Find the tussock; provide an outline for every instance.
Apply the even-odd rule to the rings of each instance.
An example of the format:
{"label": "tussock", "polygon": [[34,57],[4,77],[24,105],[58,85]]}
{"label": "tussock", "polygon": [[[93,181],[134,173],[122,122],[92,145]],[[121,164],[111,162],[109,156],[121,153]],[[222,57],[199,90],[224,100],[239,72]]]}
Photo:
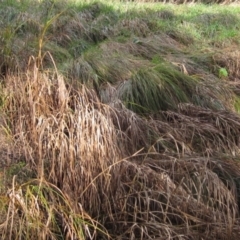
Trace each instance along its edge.
{"label": "tussock", "polygon": [[[180,158],[197,152],[206,155],[212,155],[225,145],[225,151],[232,154],[238,143],[232,134],[240,132],[237,127],[238,117],[223,112],[215,113],[189,105],[181,105],[178,113],[168,111],[157,114],[148,120],[127,109],[118,98],[110,98],[109,106],[101,104],[95,92],[80,85],[77,90],[66,85],[62,76],[56,72],[41,73],[33,64],[33,70],[24,75],[15,77],[9,76],[6,80],[7,89],[11,91],[5,106],[11,112],[9,116],[13,125],[13,133],[30,167],[43,182],[37,180],[26,185],[12,186],[13,193],[10,198],[7,222],[2,225],[1,236],[8,234],[16,235],[19,229],[26,229],[26,219],[32,219],[31,213],[26,209],[37,210],[36,227],[30,227],[29,232],[42,235],[54,239],[55,234],[71,235],[83,239],[87,236],[93,239],[105,233],[113,237],[141,239],[156,237],[175,237],[175,239],[188,239],[195,236],[203,236],[207,239],[224,239],[232,234],[238,214],[238,184],[231,176],[231,169],[223,171],[214,159],[196,157]],[[66,212],[73,211],[74,216],[87,224],[77,225],[66,216],[59,222],[59,215],[62,211],[60,206],[68,203]],[[23,217],[14,214],[11,205],[18,197],[18,189],[22,191],[23,200],[17,208]],[[45,205],[46,191],[51,200]],[[31,209],[34,199],[39,199],[37,205]],[[53,233],[49,228],[58,228],[57,233]],[[68,233],[61,231],[66,224]],[[51,215],[51,219],[46,216],[46,211]],[[226,172],[229,178],[224,182]],[[209,148],[216,151],[208,152]],[[14,225],[7,224],[10,220]],[[134,154],[141,148],[141,152]],[[82,230],[77,232],[76,227]]]}
{"label": "tussock", "polygon": [[[199,199],[193,197],[180,185],[175,185],[168,174],[165,172],[161,171],[161,160],[153,162],[150,158],[148,162],[151,168],[145,165],[138,165],[128,162],[123,164],[120,170],[121,176],[122,186],[116,194],[120,196],[115,207],[115,221],[112,225],[116,224],[115,231],[120,232],[122,240],[131,238],[138,239],[169,237],[176,239],[185,239],[198,238],[205,235],[205,239],[224,239],[231,234],[231,229],[225,229],[226,221],[234,222],[236,206],[234,199],[228,196],[228,191],[225,186],[223,188],[226,193],[226,200],[229,205],[232,201],[235,206],[232,212],[225,216],[222,211],[222,207],[225,208],[224,197],[220,195],[222,189],[216,184],[219,189],[218,195],[220,199],[214,208],[206,205]],[[175,160],[167,160],[166,163],[176,165],[179,163]],[[208,175],[207,181],[211,184],[211,174],[204,174]],[[191,174],[186,168],[185,177]],[[127,193],[123,199],[121,190]],[[129,225],[124,226],[121,222],[129,222]],[[195,188],[199,195],[201,191],[194,185]],[[217,176],[213,174],[212,177],[217,180]],[[172,168],[170,165],[169,169],[172,173]],[[194,163],[189,164],[194,168]],[[201,179],[197,175],[197,179]],[[201,208],[201,211],[196,210]]]}
{"label": "tussock", "polygon": [[121,34],[127,36],[131,36],[133,35],[138,36],[145,37],[151,33],[151,30],[146,22],[144,20],[137,18],[133,19],[125,19],[121,21],[118,24],[120,25],[116,26],[117,33],[116,31],[115,35],[119,35]]}
{"label": "tussock", "polygon": [[157,137],[157,134],[155,134],[155,129],[144,119],[125,107],[123,103],[120,100],[116,99],[109,104],[112,108],[111,115],[112,120],[114,125],[118,132],[120,143],[124,145],[121,148],[124,154],[131,155],[138,151],[140,149],[144,147],[146,152],[150,148],[154,141]]}
{"label": "tussock", "polygon": [[166,56],[166,60],[172,63],[173,66],[183,73],[192,77],[197,80],[196,92],[192,95],[193,103],[202,107],[217,110],[233,109],[234,97],[234,93],[235,89],[227,82],[223,79],[219,79],[217,76],[212,73],[213,70],[204,65],[208,64],[211,65],[211,59],[197,60],[202,63],[201,66],[196,62],[189,58],[184,57],[184,55],[180,54],[173,54],[170,56]]}
{"label": "tussock", "polygon": [[237,24],[238,20],[238,17],[230,13],[229,14],[221,13],[204,13],[206,14],[202,14],[196,17],[195,20],[197,22],[206,25],[214,24],[216,23],[223,26],[224,27],[228,27],[232,25]]}
{"label": "tussock", "polygon": [[238,96],[240,92],[239,89],[239,81],[240,73],[239,69],[240,65],[240,51],[232,49],[233,48],[225,48],[224,50],[228,53],[224,55],[220,54],[215,54],[214,59],[219,69],[220,68],[224,68],[227,70],[228,74],[228,80],[230,80],[229,84],[237,94]]}
{"label": "tussock", "polygon": [[34,236],[38,236],[41,239],[64,239],[69,238],[86,239],[87,236],[90,240],[94,238],[94,233],[90,234],[89,227],[97,227],[95,222],[82,210],[78,214],[74,214],[71,204],[68,199],[63,193],[62,191],[55,186],[45,181],[35,180],[26,183],[16,188],[13,181],[13,186],[8,192],[9,199],[7,217],[5,221],[1,224],[0,229],[1,239],[16,239],[20,236],[29,239],[34,239]]}
{"label": "tussock", "polygon": [[[103,105],[98,102],[95,93],[88,90],[83,87],[80,92],[68,91],[60,75],[52,74],[48,75],[42,74],[35,69],[34,74],[29,73],[26,77],[15,79],[10,77],[8,84],[11,84],[10,90],[17,93],[9,99],[14,116],[11,120],[15,124],[14,134],[23,144],[24,150],[27,156],[27,161],[36,170],[39,177],[44,177],[71,194],[74,194],[73,199],[80,200],[85,188],[90,184],[89,189],[86,190],[84,199],[88,200],[83,204],[91,204],[92,208],[98,205],[92,198],[90,203],[86,196],[92,192],[97,193],[95,187],[91,186],[91,181],[100,173],[105,171],[111,165],[115,163],[117,155],[116,143],[116,138],[113,125],[111,128],[107,119],[108,111]],[[108,178],[106,173],[99,177],[98,181],[102,189],[104,188],[100,180],[104,175]],[[88,163],[90,161],[95,162],[95,167]],[[13,82],[18,83],[16,87]],[[52,81],[48,80],[52,77]]]}
{"label": "tussock", "polygon": [[[233,154],[233,155],[238,154],[239,138],[238,140],[239,130],[240,130],[238,126],[239,119],[239,115],[229,112],[219,111],[215,112],[190,105],[181,105],[179,111],[180,109],[180,114],[171,112],[167,112],[164,114],[168,120],[173,123],[174,129],[179,129],[180,133],[178,134],[183,138],[185,135],[186,142],[192,146],[194,146],[194,151],[200,151],[206,154],[211,154],[216,151],[227,152]],[[176,128],[176,124],[180,127]]]}
{"label": "tussock", "polygon": [[114,45],[110,46],[104,44],[101,47],[85,53],[83,57],[84,61],[91,67],[98,78],[98,82],[95,83],[100,87],[103,84],[107,82],[114,84],[126,80],[132,76],[134,72],[146,66],[151,65],[146,61],[137,59],[133,56],[129,54],[127,55],[123,53],[118,52],[114,49]]}
{"label": "tussock", "polygon": [[171,20],[175,18],[175,16],[174,12],[173,12],[170,10],[163,10],[156,12],[156,16],[160,18],[160,19],[164,19],[167,20],[165,19]]}
{"label": "tussock", "polygon": [[[130,6],[125,9],[109,4],[84,2],[78,5],[66,5],[65,1],[54,2],[42,1],[35,6],[11,1],[11,8],[4,2],[0,11],[6,17],[0,23],[0,72],[1,78],[0,99],[1,149],[0,174],[0,239],[31,239],[35,238],[44,239],[117,239],[128,240],[163,239],[186,240],[195,239],[218,240],[239,239],[240,174],[239,153],[240,119],[236,112],[239,108],[238,83],[238,52],[224,50],[227,54],[220,54],[220,50],[211,49],[208,40],[202,45],[194,34],[186,35],[186,27],[190,32],[196,18],[192,17],[193,12],[183,16],[167,10],[150,9],[135,11],[130,3],[123,6]],[[222,16],[220,23],[224,29],[236,21],[219,14],[199,17],[202,25],[210,23]],[[217,71],[222,67],[228,71],[229,77],[220,77]],[[196,35],[207,37],[209,28],[200,33],[196,28]],[[34,10],[24,12],[27,6]],[[31,54],[38,57],[28,59]],[[183,32],[178,26],[183,26]]]}
{"label": "tussock", "polygon": [[181,31],[174,30],[170,30],[166,32],[168,36],[169,36],[173,39],[177,41],[179,43],[181,43],[185,45],[189,45],[194,43],[194,38],[189,34],[179,32]]}
{"label": "tussock", "polygon": [[141,56],[152,59],[156,54],[168,55],[166,54],[170,52],[172,53],[176,52],[179,53],[183,47],[183,43],[176,41],[176,39],[172,38],[166,34],[159,34],[157,35],[151,35],[153,36],[142,39],[144,38],[139,38],[137,43],[134,49],[130,48],[131,51],[134,55],[140,53],[145,52],[149,54],[150,55],[145,54]]}
{"label": "tussock", "polygon": [[[21,228],[21,234],[25,236],[29,233],[54,239],[57,234],[75,236],[79,239],[85,239],[88,235],[92,240],[105,233],[113,238],[120,237],[124,239],[140,239],[165,237],[177,239],[187,239],[201,236],[207,239],[225,239],[234,235],[238,212],[238,182],[230,177],[233,169],[223,169],[215,158],[197,157],[183,157],[190,154],[201,153],[209,156],[221,150],[231,154],[237,153],[237,140],[231,137],[238,134],[238,116],[225,112],[215,112],[190,105],[180,105],[178,113],[169,111],[156,114],[150,119],[143,118],[125,108],[119,99],[114,98],[115,94],[109,96],[108,105],[102,105],[95,92],[83,86],[73,89],[70,85],[66,85],[62,76],[56,72],[42,73],[35,67],[25,75],[8,76],[6,94],[10,96],[4,107],[9,109],[14,135],[25,155],[26,161],[40,179],[18,187],[13,184],[9,203],[5,203],[8,208],[8,217],[1,230],[2,237],[12,233],[13,237]],[[24,197],[17,209],[22,214],[19,218],[12,209],[12,204],[20,201],[17,189],[21,190]],[[62,204],[67,204],[66,212],[73,211],[74,219],[83,219],[76,225],[61,209]],[[34,215],[38,216],[34,227],[25,225],[33,218],[29,209],[37,211]],[[142,147],[142,152],[134,153]],[[63,217],[59,223],[60,212]],[[66,225],[67,232],[62,231]],[[216,150],[208,153],[209,149]],[[127,156],[133,154],[132,159]],[[46,210],[50,216],[46,216]]]}

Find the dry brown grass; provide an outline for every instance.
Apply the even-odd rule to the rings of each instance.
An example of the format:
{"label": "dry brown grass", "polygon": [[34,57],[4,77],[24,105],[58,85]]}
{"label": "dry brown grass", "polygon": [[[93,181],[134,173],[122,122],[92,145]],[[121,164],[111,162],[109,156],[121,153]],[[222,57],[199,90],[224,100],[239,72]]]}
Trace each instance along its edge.
{"label": "dry brown grass", "polygon": [[175,139],[185,139],[184,141],[188,147],[189,147],[195,152],[199,152],[203,153],[207,155],[211,155],[218,151],[221,152],[231,153],[233,155],[239,155],[239,140],[238,136],[239,130],[239,117],[237,114],[226,111],[217,111],[215,112],[190,105],[183,105],[179,109],[180,113],[168,112],[164,113],[165,117],[167,118],[170,123],[172,129],[175,129],[173,133],[169,128],[168,132],[175,136],[179,136]]}
{"label": "dry brown grass", "polygon": [[[70,87],[67,89],[62,76],[57,73],[40,73],[35,66],[33,71],[28,73],[24,76],[12,77],[11,75],[7,80],[7,88],[13,94],[9,94],[8,105],[11,114],[11,122],[14,124],[13,133],[17,139],[23,143],[25,153],[27,157],[27,162],[36,169],[39,177],[46,177],[63,188],[81,187],[84,180],[86,187],[98,173],[104,171],[109,166],[115,163],[117,157],[116,140],[114,126],[109,125],[108,118],[108,108],[103,105],[98,101],[95,93],[82,86],[81,90],[76,91]],[[87,163],[92,160],[96,163],[94,168]],[[67,167],[71,173],[71,176],[65,171]],[[76,191],[76,196],[84,190]],[[83,161],[83,165],[79,165],[79,161]],[[76,184],[71,181],[81,181]]]}
{"label": "dry brown grass", "polygon": [[[2,239],[16,238],[20,235],[25,238],[37,235],[41,239],[66,239],[70,237],[80,239],[116,238],[125,239],[155,239],[159,238],[182,239],[221,239],[234,238],[239,230],[237,225],[239,196],[239,186],[237,177],[240,171],[239,166],[232,156],[238,154],[239,116],[226,111],[212,111],[190,105],[179,105],[178,112],[160,112],[148,118],[139,115],[127,109],[116,95],[109,96],[107,105],[100,102],[96,92],[85,87],[87,86],[66,84],[63,76],[56,71],[40,71],[34,61],[26,74],[10,75],[5,79],[5,87],[3,91],[6,97],[3,110],[7,113],[6,119],[11,125],[11,133],[27,165],[35,175],[36,179],[19,183],[18,176],[14,177],[8,197],[1,195],[0,199],[2,203],[1,214],[2,223],[0,232]],[[221,158],[213,157],[220,151],[229,154],[229,165]]]}
{"label": "dry brown grass", "polygon": [[[240,116],[234,111],[239,75],[239,53],[230,47],[225,49],[227,42],[214,44],[214,50],[208,43],[212,29],[195,29],[197,21],[204,26],[218,21],[223,28],[238,24],[235,15],[203,14],[198,18],[188,14],[154,9],[135,9],[129,4],[124,5],[126,9],[104,3],[84,3],[77,6],[69,5],[64,1],[42,1],[35,7],[28,5],[29,9],[25,13],[17,2],[16,8],[3,5],[0,50],[4,55],[0,57],[0,126],[0,239],[89,239],[148,240],[159,239],[184,240],[201,239],[211,240],[238,239],[240,235],[239,221],[240,191],[240,169],[239,156]],[[226,68],[229,76],[221,79],[218,75],[219,67]],[[206,45],[201,45],[198,38],[205,35],[203,41]],[[216,27],[212,34],[221,34]],[[30,54],[38,57],[29,60]],[[229,35],[229,44],[234,41]],[[179,3],[192,1],[174,1]],[[11,19],[10,26],[6,19]]]}
{"label": "dry brown grass", "polygon": [[225,52],[225,54],[217,53],[214,56],[214,60],[217,67],[218,65],[218,69],[216,71],[220,68],[224,68],[227,70],[228,74],[228,78],[226,79],[234,91],[237,95],[240,95],[240,87],[239,83],[240,73],[239,68],[240,70],[240,51],[237,50],[232,46],[230,47],[223,48],[223,52]]}
{"label": "dry brown grass", "polygon": [[173,158],[164,160],[164,156],[159,156],[159,159],[146,159],[143,164],[137,164],[129,162],[125,162],[120,169],[121,182],[121,186],[116,193],[118,199],[115,203],[114,207],[115,211],[114,217],[115,221],[109,223],[114,230],[115,236],[120,235],[122,239],[150,239],[159,238],[182,239],[216,239],[223,239],[234,236],[233,228],[238,211],[235,197],[218,178],[216,174],[212,173],[200,159],[178,160]]}
{"label": "dry brown grass", "polygon": [[73,209],[78,209],[78,215],[81,208],[91,210],[92,216],[97,217],[99,214],[99,207],[104,198],[109,195],[110,187],[111,171],[115,168],[114,164],[119,159],[115,132],[115,127],[108,122],[109,110],[97,100],[96,94],[92,91],[88,90],[83,86],[77,91],[71,88],[67,89],[62,76],[55,72],[40,72],[34,64],[32,69],[24,75],[10,76],[6,79],[6,91],[5,93],[8,97],[6,101],[5,107],[9,113],[8,119],[12,124],[12,133],[18,144],[24,154],[26,162],[39,179],[45,179],[61,189],[70,199],[75,199],[71,203]]}

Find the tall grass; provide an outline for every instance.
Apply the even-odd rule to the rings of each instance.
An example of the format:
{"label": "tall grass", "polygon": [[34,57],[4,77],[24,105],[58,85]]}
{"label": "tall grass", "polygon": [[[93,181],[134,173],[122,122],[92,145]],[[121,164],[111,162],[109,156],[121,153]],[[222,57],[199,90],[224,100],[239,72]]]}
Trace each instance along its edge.
{"label": "tall grass", "polygon": [[[2,1],[0,5],[2,16],[0,35],[0,60],[1,82],[0,95],[1,113],[0,210],[0,239],[134,239],[239,239],[240,174],[239,155],[240,118],[238,112],[239,106],[238,67],[239,59],[237,49],[238,10],[232,9],[232,14],[223,15],[224,7],[196,5],[194,9],[191,5],[181,6],[134,2],[82,2],[48,1],[32,2]],[[220,68],[228,73],[224,78],[219,75]],[[221,29],[213,29],[217,22]]]}
{"label": "tall grass", "polygon": [[[186,154],[194,154],[194,152],[208,156],[214,155],[214,150],[224,148],[229,155],[237,155],[238,139],[232,138],[239,130],[235,124],[239,121],[237,114],[226,118],[224,112],[213,114],[218,120],[205,124],[204,113],[209,122],[213,113],[199,108],[183,107],[179,108],[180,113],[162,112],[162,116],[154,117],[150,121],[114,103],[111,107],[100,102],[95,92],[82,85],[77,89],[65,85],[64,78],[57,72],[43,73],[36,68],[37,61],[25,76],[7,76],[5,93],[8,97],[3,107],[10,113],[8,121],[12,124],[12,132],[29,168],[35,173],[35,179],[17,186],[13,177],[12,189],[8,192],[9,201],[5,204],[8,210],[6,220],[2,226],[1,235],[3,239],[8,237],[17,238],[18,234],[27,238],[34,234],[42,238],[51,238],[74,236],[79,239],[94,238],[100,235],[116,237],[123,234],[123,239],[132,238],[142,239],[152,236],[159,236],[171,237],[174,233],[178,236],[194,236],[197,227],[198,233],[210,239],[231,236],[237,216],[238,186],[231,174],[226,182],[217,176],[224,172],[220,169],[213,173],[212,167],[213,161],[205,157],[187,158]],[[189,123],[189,114],[192,114],[191,123],[196,116],[196,121],[202,121],[203,127]],[[175,170],[175,161],[179,162],[179,170]],[[134,154],[140,147],[145,147],[139,153]],[[127,229],[122,225],[122,221],[127,222]],[[202,213],[197,214],[196,209],[201,208]],[[211,234],[205,231],[206,228],[211,230]],[[191,133],[186,132],[185,125]],[[230,164],[235,164],[233,159]],[[132,229],[129,233],[128,228]]]}

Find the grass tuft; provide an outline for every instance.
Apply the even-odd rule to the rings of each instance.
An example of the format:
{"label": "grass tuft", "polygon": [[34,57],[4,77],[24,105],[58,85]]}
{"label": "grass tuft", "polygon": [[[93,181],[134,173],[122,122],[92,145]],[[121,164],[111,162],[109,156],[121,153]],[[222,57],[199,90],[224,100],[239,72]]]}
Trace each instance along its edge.
{"label": "grass tuft", "polygon": [[49,1],[11,1],[0,1],[0,204],[0,239],[7,239],[114,239],[131,240],[156,239],[201,239],[212,240],[239,239],[240,174],[239,155],[240,134],[239,99],[239,8],[235,6],[192,4],[164,4],[148,1],[67,1],[63,0]]}

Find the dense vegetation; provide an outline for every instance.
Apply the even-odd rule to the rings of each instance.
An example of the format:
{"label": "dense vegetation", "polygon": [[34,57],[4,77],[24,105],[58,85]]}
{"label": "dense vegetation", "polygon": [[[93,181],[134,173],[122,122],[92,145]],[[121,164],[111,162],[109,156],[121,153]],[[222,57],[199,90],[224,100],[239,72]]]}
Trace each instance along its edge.
{"label": "dense vegetation", "polygon": [[0,4],[0,117],[1,123],[0,138],[1,142],[0,179],[0,239],[72,239],[172,239],[176,240],[189,239],[238,239],[240,235],[239,219],[240,201],[240,85],[240,8],[236,5],[204,5],[200,4],[184,5],[120,1],[84,1],[44,0],[40,1],[26,0],[2,0]]}

